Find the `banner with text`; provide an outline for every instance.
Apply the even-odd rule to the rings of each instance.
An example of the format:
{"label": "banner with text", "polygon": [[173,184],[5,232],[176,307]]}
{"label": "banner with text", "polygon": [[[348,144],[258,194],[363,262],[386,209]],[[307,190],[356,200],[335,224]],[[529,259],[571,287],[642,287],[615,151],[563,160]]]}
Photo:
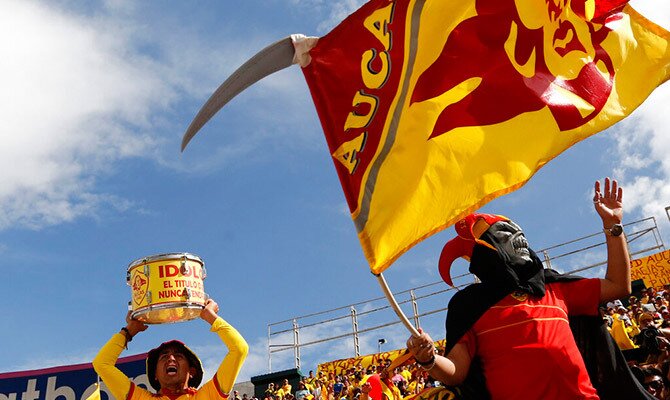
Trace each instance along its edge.
{"label": "banner with text", "polygon": [[669,283],[670,283],[670,250],[666,250],[661,252],[631,261],[631,276],[632,282],[641,278],[644,282],[646,287],[652,287],[657,288]]}
{"label": "banner with text", "polygon": [[[86,400],[95,390],[95,385],[97,381],[97,376],[91,363],[63,366],[45,369],[6,373],[0,373],[0,400]],[[146,375],[145,366],[146,353],[118,359],[116,366],[122,371],[136,384],[151,389]],[[102,400],[115,400],[102,381],[101,390]]]}

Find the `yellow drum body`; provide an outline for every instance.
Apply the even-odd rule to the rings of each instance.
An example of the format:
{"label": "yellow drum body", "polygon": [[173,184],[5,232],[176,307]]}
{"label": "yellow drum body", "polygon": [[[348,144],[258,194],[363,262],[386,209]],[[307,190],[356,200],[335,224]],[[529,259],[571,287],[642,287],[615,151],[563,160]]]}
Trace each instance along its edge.
{"label": "yellow drum body", "polygon": [[128,266],[127,275],[127,283],[131,288],[131,295],[130,308],[132,317],[149,324],[170,323],[194,319],[199,316],[207,298],[203,284],[206,274],[203,261],[197,256],[189,253],[168,253],[142,258],[134,261]]}

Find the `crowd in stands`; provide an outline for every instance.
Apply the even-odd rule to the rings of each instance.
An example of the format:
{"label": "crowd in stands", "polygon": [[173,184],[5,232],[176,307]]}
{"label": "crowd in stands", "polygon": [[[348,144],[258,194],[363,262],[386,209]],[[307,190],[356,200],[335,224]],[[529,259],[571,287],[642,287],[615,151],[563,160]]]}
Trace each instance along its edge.
{"label": "crowd in stands", "polygon": [[[645,389],[657,398],[670,400],[670,285],[665,285],[662,290],[644,289],[636,296],[630,296],[626,304],[619,300],[612,302],[601,308],[601,313],[613,337],[628,359],[633,372]],[[315,376],[312,370],[308,376],[302,377],[297,388],[293,388],[286,379],[280,382],[270,384],[265,392],[262,400],[358,400],[361,396],[361,389],[368,376],[376,373],[381,376],[382,381],[387,382],[390,389],[387,394],[392,392],[393,398],[383,400],[402,400],[413,396],[428,388],[440,386],[440,383],[433,380],[428,373],[414,364],[400,366],[391,372],[387,370],[390,360],[383,364],[365,368],[358,366],[340,374],[320,372]]]}
{"label": "crowd in stands", "polygon": [[619,300],[609,303],[605,307],[601,307],[601,313],[608,326],[610,332],[626,357],[634,374],[647,390],[659,399],[670,399],[670,285],[665,285],[660,291],[653,288],[643,289],[638,296],[630,296],[626,304]]}
{"label": "crowd in stands", "polygon": [[270,383],[264,395],[263,400],[356,400],[360,399],[363,384],[369,376],[376,373],[380,375],[382,382],[386,382],[394,398],[389,400],[402,400],[420,392],[425,389],[439,385],[439,382],[435,382],[424,370],[414,365],[405,365],[395,368],[393,372],[389,373],[387,368],[390,360],[384,364],[366,368],[354,367],[339,375],[332,373],[326,374],[320,371],[316,377],[311,370],[308,376],[303,377],[294,392],[291,386],[286,379],[281,383]]}

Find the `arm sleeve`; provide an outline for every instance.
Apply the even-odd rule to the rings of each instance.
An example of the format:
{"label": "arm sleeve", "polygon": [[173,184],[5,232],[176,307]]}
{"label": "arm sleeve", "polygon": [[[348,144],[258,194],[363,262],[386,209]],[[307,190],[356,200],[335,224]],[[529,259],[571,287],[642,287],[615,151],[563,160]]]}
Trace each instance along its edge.
{"label": "arm sleeve", "polygon": [[199,392],[209,393],[209,398],[213,399],[217,397],[227,398],[229,393],[232,389],[238,374],[247,355],[249,347],[247,343],[237,330],[219,316],[212,325],[211,331],[216,332],[228,348],[228,352],[211,381],[206,383]]}
{"label": "arm sleeve", "polygon": [[115,365],[117,360],[125,346],[126,340],[125,336],[121,333],[117,333],[104,345],[98,353],[93,361],[93,366],[96,372],[112,393],[117,400],[123,400],[127,398],[132,384],[128,377],[120,370]]}
{"label": "arm sleeve", "polygon": [[475,357],[475,355],[477,348],[476,342],[476,338],[471,328],[460,338],[459,342],[465,345],[467,349],[469,355],[471,359]]}
{"label": "arm sleeve", "polygon": [[559,284],[567,306],[569,315],[599,315],[598,307],[600,299],[600,279],[594,278],[589,279],[583,279],[570,282],[564,282]]}

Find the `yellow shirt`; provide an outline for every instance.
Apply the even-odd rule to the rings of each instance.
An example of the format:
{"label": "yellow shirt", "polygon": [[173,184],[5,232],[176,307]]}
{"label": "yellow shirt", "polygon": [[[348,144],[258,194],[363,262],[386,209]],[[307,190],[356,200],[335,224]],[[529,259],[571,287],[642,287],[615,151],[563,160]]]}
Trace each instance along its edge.
{"label": "yellow shirt", "polygon": [[405,369],[404,369],[400,371],[400,374],[404,377],[407,382],[410,382],[412,379],[412,374],[409,370]]}
{"label": "yellow shirt", "polygon": [[312,387],[312,389],[307,388],[309,389],[307,390],[311,390],[314,388],[314,384],[316,380],[316,377],[307,377],[304,381],[307,387],[307,385],[308,385]]}
{"label": "yellow shirt", "polygon": [[407,387],[407,393],[409,394],[413,394],[417,393],[417,385],[418,385],[417,381],[413,380],[411,381],[410,381]]}
{"label": "yellow shirt", "polygon": [[[248,345],[241,335],[234,328],[221,318],[219,316],[211,326],[211,331],[216,332],[228,348],[228,352],[213,378],[207,382],[199,389],[193,393],[182,394],[179,399],[207,400],[220,399],[226,399],[235,381],[248,352]],[[146,400],[169,399],[166,395],[155,395],[147,390],[132,383],[126,375],[114,365],[126,345],[126,336],[118,332],[103,346],[93,361],[93,367],[117,400]]]}
{"label": "yellow shirt", "polygon": [[618,345],[621,350],[633,349],[633,348],[637,347],[630,338],[627,333],[626,328],[623,321],[618,318],[614,318],[613,324],[610,332],[615,341]]}

